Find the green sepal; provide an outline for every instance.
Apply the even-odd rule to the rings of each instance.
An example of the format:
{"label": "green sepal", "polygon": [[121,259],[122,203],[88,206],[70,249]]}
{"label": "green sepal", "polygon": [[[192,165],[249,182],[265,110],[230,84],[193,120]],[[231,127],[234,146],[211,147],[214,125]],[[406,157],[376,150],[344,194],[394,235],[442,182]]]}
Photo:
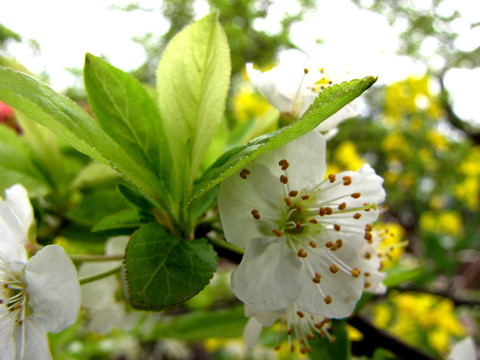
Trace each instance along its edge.
{"label": "green sepal", "polygon": [[127,247],[125,257],[125,275],[124,290],[131,305],[138,309],[158,311],[176,306],[186,301],[198,293],[208,284],[214,273],[218,262],[218,257],[212,246],[205,239],[198,239],[190,241],[180,239],[174,236],[164,227],[156,222],[143,226],[132,235]]}

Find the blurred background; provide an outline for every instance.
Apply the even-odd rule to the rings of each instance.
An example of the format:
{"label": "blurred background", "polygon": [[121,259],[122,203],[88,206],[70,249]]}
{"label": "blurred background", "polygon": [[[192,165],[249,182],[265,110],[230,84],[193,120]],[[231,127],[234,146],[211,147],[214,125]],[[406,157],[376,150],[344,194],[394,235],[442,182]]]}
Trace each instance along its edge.
{"label": "blurred background", "polygon": [[[361,310],[376,326],[438,358],[445,357],[452,345],[467,335],[474,335],[478,345],[480,317],[480,116],[476,86],[480,81],[480,14],[475,1],[461,0],[295,0],[290,1],[248,0],[80,1],[0,1],[0,65],[31,73],[88,109],[82,77],[83,60],[86,51],[103,57],[115,66],[131,73],[153,92],[156,66],[167,43],[183,27],[216,9],[229,41],[232,61],[232,81],[224,131],[229,146],[247,141],[278,126],[278,115],[251,86],[245,73],[245,62],[252,62],[265,70],[274,66],[282,52],[294,49],[308,54],[333,82],[369,75],[378,76],[378,82],[359,99],[362,115],[341,124],[337,135],[329,141],[328,152],[329,172],[358,169],[364,162],[370,163],[385,180],[387,201],[378,230],[386,235],[382,248],[383,265],[388,274],[389,292],[384,296],[364,299]],[[225,260],[210,286],[179,310],[160,314],[139,313],[106,329],[89,331],[91,320],[86,313],[75,327],[50,337],[54,359],[257,359],[298,358],[288,352],[274,351],[276,331],[266,332],[255,351],[245,349],[241,339],[245,318],[229,289],[230,264]],[[58,179],[32,196],[37,197],[37,213],[45,200],[49,205],[40,217],[39,237],[51,237],[72,251],[102,251],[106,237],[91,236],[87,243],[80,241],[94,224],[109,212],[92,214],[86,206],[89,196],[98,196],[88,185],[76,183],[74,196]],[[348,326],[344,329],[347,344],[357,358],[392,359],[396,357],[377,344],[366,352],[361,333]],[[66,182],[79,181],[75,174],[86,166],[87,160],[66,150],[72,161],[62,177]],[[22,123],[8,106],[0,103],[0,122],[22,134]],[[111,192],[107,180],[101,194],[110,208],[126,207]],[[56,223],[51,221],[52,212],[58,218]]]}

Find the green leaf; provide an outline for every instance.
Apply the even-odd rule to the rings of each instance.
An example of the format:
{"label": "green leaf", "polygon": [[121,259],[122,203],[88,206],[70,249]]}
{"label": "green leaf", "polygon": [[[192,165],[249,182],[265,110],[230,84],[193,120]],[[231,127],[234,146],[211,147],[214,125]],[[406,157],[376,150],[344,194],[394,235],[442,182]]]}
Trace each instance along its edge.
{"label": "green leaf", "polygon": [[177,188],[176,196],[179,200],[188,193],[206,152],[213,138],[222,119],[230,80],[230,59],[227,39],[221,26],[218,22],[216,13],[212,13],[195,23],[187,27],[173,38],[165,50],[159,63],[157,73],[158,104],[171,150],[175,155],[174,162],[175,184]]}
{"label": "green leaf", "polygon": [[132,236],[127,247],[125,258],[127,289],[130,302],[135,308],[149,310],[161,310],[181,304],[201,291],[209,282],[212,277],[217,265],[218,259],[216,254],[212,247],[203,239],[188,241],[177,238],[170,233],[162,226],[157,223],[152,223],[142,227],[136,232]]}
{"label": "green leaf", "polygon": [[151,210],[156,206],[139,191],[135,188],[125,183],[119,183],[117,186],[118,191],[122,196],[125,201],[131,206],[143,212],[150,213],[151,215]]}
{"label": "green leaf", "polygon": [[148,167],[157,174],[164,174],[171,161],[168,146],[158,108],[145,89],[134,77],[90,54],[85,54],[84,79],[90,105],[102,129],[120,145],[136,161],[142,166]]}
{"label": "green leaf", "polygon": [[194,341],[202,340],[210,338],[236,338],[242,336],[243,330],[247,320],[245,317],[243,307],[236,307],[238,308],[210,311],[195,311],[184,315],[176,316],[173,320],[166,323],[159,323],[153,331],[156,338],[160,337],[165,338],[171,338]]}
{"label": "green leaf", "polygon": [[411,281],[419,277],[423,274],[425,270],[424,270],[423,266],[408,269],[401,266],[397,266],[393,268],[388,270],[387,271],[387,275],[383,282],[387,287],[392,287],[397,286],[408,281]]}
{"label": "green leaf", "polygon": [[51,189],[48,181],[40,170],[34,163],[34,155],[31,148],[28,145],[15,131],[5,126],[0,126],[0,189],[5,189],[17,183],[22,184],[27,190],[30,196],[34,197],[46,195]]}
{"label": "green leaf", "polygon": [[111,236],[122,235],[130,235],[135,231],[142,226],[141,217],[136,209],[128,209],[108,215],[93,226],[92,231]]}
{"label": "green leaf", "polygon": [[314,129],[323,121],[338,111],[347,104],[359,96],[374,84],[376,78],[370,76],[362,79],[357,79],[328,87],[322,92],[318,96],[301,119],[285,127],[273,132],[259,137],[244,145],[239,146],[222,155],[204,174],[194,188],[190,201],[204,193],[233,174],[240,170],[247,164],[255,159],[259,156],[267,153],[305,134]]}
{"label": "green leaf", "polygon": [[142,189],[146,194],[155,199],[163,199],[168,193],[164,185],[151,170],[142,166],[132,159],[126,151],[102,130],[98,124],[83,110],[75,103],[69,99],[58,94],[41,82],[31,76],[5,68],[0,68],[0,99],[14,108],[20,111],[33,120],[47,127],[54,133],[64,139],[77,150],[113,168]]}

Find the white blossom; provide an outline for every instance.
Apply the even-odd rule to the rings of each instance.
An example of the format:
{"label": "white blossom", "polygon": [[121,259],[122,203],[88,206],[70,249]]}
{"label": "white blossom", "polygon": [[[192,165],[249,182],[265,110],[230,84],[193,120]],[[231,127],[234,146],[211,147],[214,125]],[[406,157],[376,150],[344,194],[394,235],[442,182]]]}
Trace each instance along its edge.
{"label": "white blossom", "polygon": [[[115,327],[119,327],[125,330],[130,330],[137,324],[141,313],[133,310],[127,311],[126,305],[124,301],[118,301],[118,292],[121,292],[121,286],[120,281],[117,277],[112,275],[93,282],[87,283],[81,286],[81,302],[83,307],[89,311],[89,318],[88,327],[89,331],[100,334],[108,334]],[[79,275],[83,277],[105,272],[113,269],[121,265],[122,260],[109,261],[87,262],[83,263],[79,269]],[[117,255],[124,255],[126,246],[129,239],[128,235],[109,238],[106,244],[105,254],[110,256]]]}
{"label": "white blossom", "polygon": [[51,359],[46,332],[58,332],[72,325],[77,319],[80,303],[80,292],[77,273],[73,264],[63,249],[56,245],[48,245],[28,259],[26,248],[29,230],[33,222],[33,212],[25,189],[19,185],[15,185],[5,191],[6,195],[5,200],[0,200],[0,327],[0,360],[37,359]]}
{"label": "white blossom", "polygon": [[[273,107],[277,108],[282,114],[289,116],[295,119],[301,118],[308,108],[314,101],[318,94],[333,83],[324,73],[323,69],[309,66],[305,58],[291,57],[285,57],[279,65],[268,71],[262,72],[253,68],[253,63],[247,63],[246,70],[253,87],[263,95]],[[317,130],[323,133],[335,128],[344,120],[361,115],[358,106],[355,102],[351,102],[329,118],[320,124]]]}
{"label": "white blossom", "polygon": [[[257,342],[264,327],[270,327],[277,319],[281,319],[280,330],[286,332],[290,350],[293,352],[295,347],[292,337],[296,340],[301,353],[312,352],[308,341],[319,337],[330,336],[328,331],[330,320],[320,315],[308,313],[304,311],[294,302],[285,309],[277,311],[261,311],[245,305],[245,315],[250,319],[244,329],[243,336],[245,342],[249,347],[253,347]],[[280,347],[277,343],[276,349]]]}
{"label": "white blossom", "polygon": [[325,151],[325,139],[320,133],[313,131],[255,160],[238,173],[225,180],[220,187],[218,205],[221,219],[227,241],[245,249],[243,260],[232,274],[232,288],[236,296],[248,306],[261,311],[282,311],[294,303],[306,313],[331,318],[342,318],[350,315],[364,288],[363,261],[360,254],[378,214],[377,205],[384,201],[385,193],[382,187],[383,179],[376,175],[370,166],[365,165],[356,172],[349,171],[326,176]]}
{"label": "white blossom", "polygon": [[448,358],[450,360],[474,360],[478,359],[476,354],[477,352],[475,344],[472,337],[470,336],[465,338],[456,344],[454,345]]}

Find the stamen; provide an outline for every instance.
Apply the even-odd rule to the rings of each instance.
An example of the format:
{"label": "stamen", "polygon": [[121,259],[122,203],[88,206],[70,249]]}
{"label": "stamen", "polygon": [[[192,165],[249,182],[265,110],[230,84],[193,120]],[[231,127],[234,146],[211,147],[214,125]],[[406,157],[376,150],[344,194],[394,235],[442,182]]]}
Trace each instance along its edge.
{"label": "stamen", "polygon": [[327,248],[330,248],[335,245],[333,243],[332,241],[328,241],[325,245]]}
{"label": "stamen", "polygon": [[297,311],[296,313],[300,318],[304,318],[305,315],[300,311]]}
{"label": "stamen", "polygon": [[272,234],[273,233],[278,237],[282,237],[283,235],[283,233],[277,229],[273,229],[275,230],[272,230]]}
{"label": "stamen", "polygon": [[334,264],[332,265],[331,265],[329,269],[330,269],[330,271],[334,274],[338,272],[338,267]]}
{"label": "stamen", "polygon": [[346,202],[341,203],[338,207],[338,210],[342,210],[341,211],[345,209],[347,205]]}
{"label": "stamen", "polygon": [[343,246],[343,240],[341,239],[337,239],[336,241],[336,245],[339,249],[340,248]]}
{"label": "stamen", "polygon": [[297,221],[295,229],[298,231],[300,231],[302,226],[302,223],[299,221]]}
{"label": "stamen", "polygon": [[297,253],[297,256],[302,258],[306,258],[308,254],[303,248],[300,248]]}
{"label": "stamen", "polygon": [[341,179],[343,180],[343,184],[344,186],[348,186],[351,185],[352,181],[351,177],[349,176],[345,176]]}
{"label": "stamen", "polygon": [[361,194],[362,193],[357,192],[352,194],[351,193],[351,197],[355,199],[356,199],[360,198]]}
{"label": "stamen", "polygon": [[280,160],[278,164],[281,168],[281,169],[285,171],[289,166],[289,164],[287,160],[285,159],[281,159],[283,160]]}
{"label": "stamen", "polygon": [[251,173],[250,170],[247,169],[245,168],[241,170],[239,175],[240,175],[241,178],[246,179],[247,179],[247,176]]}
{"label": "stamen", "polygon": [[336,175],[334,174],[330,174],[329,173],[328,178],[330,182],[330,183],[334,183],[336,179]]}
{"label": "stamen", "polygon": [[341,226],[337,224],[334,224],[334,228],[336,232],[337,230],[337,232],[341,230]]}
{"label": "stamen", "polygon": [[364,256],[367,260],[371,259],[372,256],[370,252],[366,252]]}
{"label": "stamen", "polygon": [[292,205],[291,199],[289,197],[285,197],[284,200],[287,206],[291,207]]}
{"label": "stamen", "polygon": [[354,214],[353,218],[357,220],[361,218],[361,214],[359,213],[355,213],[357,214]]}
{"label": "stamen", "polygon": [[292,190],[289,192],[289,196],[292,197],[296,197],[298,195],[298,191],[294,190]]}
{"label": "stamen", "polygon": [[328,305],[332,303],[332,297],[329,295],[328,295],[324,298],[324,302]]}
{"label": "stamen", "polygon": [[255,220],[260,220],[260,215],[259,210],[255,209],[254,208],[251,212],[252,215]]}
{"label": "stamen", "polygon": [[321,278],[322,278],[320,273],[316,272],[315,275],[315,276],[312,280],[314,283],[319,284],[320,284],[321,280]]}
{"label": "stamen", "polygon": [[314,241],[310,241],[309,244],[310,247],[315,248],[317,247],[317,245]]}
{"label": "stamen", "polygon": [[356,279],[357,278],[360,276],[360,270],[357,268],[355,268],[351,270],[352,277],[353,275]]}
{"label": "stamen", "polygon": [[370,224],[366,224],[366,228],[365,226],[366,231],[367,231],[371,232],[373,228],[374,227]]}
{"label": "stamen", "polygon": [[298,211],[299,215],[302,211],[302,209],[300,205],[298,203],[296,206],[297,213]]}
{"label": "stamen", "polygon": [[314,218],[313,218],[308,221],[313,224],[318,224],[318,221]]}
{"label": "stamen", "polygon": [[301,200],[308,200],[310,197],[308,194],[307,195],[303,195],[301,198],[303,199]]}
{"label": "stamen", "polygon": [[282,174],[280,177],[280,182],[283,184],[287,184],[288,182],[288,177]]}

